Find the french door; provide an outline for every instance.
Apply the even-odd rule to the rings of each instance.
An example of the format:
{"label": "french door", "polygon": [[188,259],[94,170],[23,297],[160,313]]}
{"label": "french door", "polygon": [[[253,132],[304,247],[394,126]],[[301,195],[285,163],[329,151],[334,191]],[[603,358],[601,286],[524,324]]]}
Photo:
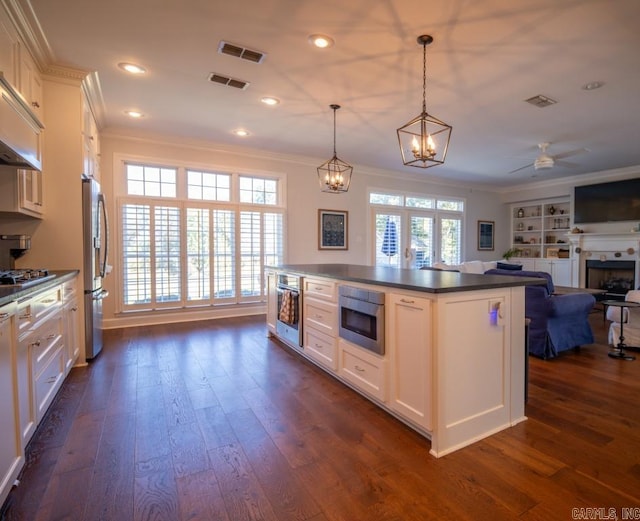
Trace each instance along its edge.
{"label": "french door", "polygon": [[459,264],[460,256],[462,220],[459,216],[452,216],[445,214],[426,211],[386,209],[376,208],[373,213],[374,245],[374,265],[379,266],[387,266],[397,268],[410,268],[417,269],[431,266],[439,260],[450,264]]}

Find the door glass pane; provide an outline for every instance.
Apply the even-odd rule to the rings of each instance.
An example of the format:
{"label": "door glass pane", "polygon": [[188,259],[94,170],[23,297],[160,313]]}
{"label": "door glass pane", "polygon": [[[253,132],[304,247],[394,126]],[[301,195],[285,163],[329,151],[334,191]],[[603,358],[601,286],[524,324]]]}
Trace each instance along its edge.
{"label": "door glass pane", "polygon": [[412,258],[412,267],[418,269],[424,266],[428,267],[432,265],[433,239],[433,217],[411,216],[411,241],[410,239]]}
{"label": "door glass pane", "polygon": [[462,223],[461,219],[455,218],[442,218],[440,221],[440,235],[441,237],[440,260],[447,264],[460,264],[461,260],[462,228]]}
{"label": "door glass pane", "polygon": [[401,267],[400,242],[400,235],[401,231],[400,224],[400,215],[376,214],[375,221],[375,264],[378,266],[389,266],[397,268]]}

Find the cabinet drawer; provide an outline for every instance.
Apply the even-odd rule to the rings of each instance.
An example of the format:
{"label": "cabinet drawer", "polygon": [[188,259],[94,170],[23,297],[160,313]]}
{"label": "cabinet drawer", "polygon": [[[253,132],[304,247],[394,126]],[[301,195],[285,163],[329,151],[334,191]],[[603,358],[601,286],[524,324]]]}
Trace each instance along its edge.
{"label": "cabinet drawer", "polygon": [[49,314],[60,308],[63,302],[62,293],[62,287],[61,285],[33,297],[32,311],[34,323],[42,319]]}
{"label": "cabinet drawer", "polygon": [[339,373],[344,379],[363,391],[381,401],[385,402],[386,392],[386,369],[385,360],[361,348],[354,346],[347,342],[341,339],[339,344],[340,350],[340,366]]}
{"label": "cabinet drawer", "polygon": [[305,327],[310,327],[315,328],[331,336],[337,336],[337,305],[332,303],[310,298],[304,298],[304,317]]}
{"label": "cabinet drawer", "polygon": [[77,278],[75,278],[69,281],[68,281],[63,284],[63,298],[66,303],[68,301],[76,295],[77,291]]}
{"label": "cabinet drawer", "polygon": [[17,317],[17,325],[19,334],[21,335],[37,326],[37,322],[42,320],[57,310],[61,309],[62,303],[62,290],[61,285],[57,287],[18,302]]}
{"label": "cabinet drawer", "polygon": [[64,365],[63,358],[63,349],[59,347],[41,373],[35,380],[35,387],[37,418],[40,421],[61,385],[63,377],[63,369]]}
{"label": "cabinet drawer", "polygon": [[63,326],[63,316],[60,314],[44,323],[38,330],[33,332],[31,341],[32,351],[33,374],[37,377],[46,365],[56,350],[62,345]]}
{"label": "cabinet drawer", "polygon": [[312,328],[305,327],[304,332],[304,352],[311,358],[333,371],[337,370],[337,343],[336,339]]}
{"label": "cabinet drawer", "polygon": [[336,300],[336,284],[334,281],[326,279],[320,279],[306,278],[305,276],[303,285],[305,294],[318,298],[335,302]]}

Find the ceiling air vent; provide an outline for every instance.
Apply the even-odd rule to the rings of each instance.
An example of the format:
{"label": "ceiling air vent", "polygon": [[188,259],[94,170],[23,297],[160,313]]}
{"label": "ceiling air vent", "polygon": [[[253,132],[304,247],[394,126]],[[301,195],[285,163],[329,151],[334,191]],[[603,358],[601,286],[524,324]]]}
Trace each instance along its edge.
{"label": "ceiling air vent", "polygon": [[543,108],[557,103],[556,101],[550,98],[543,95],[537,95],[525,100],[523,100],[539,108]]}
{"label": "ceiling air vent", "polygon": [[227,76],[215,73],[211,73],[208,78],[210,82],[217,83],[219,84],[244,90],[251,84],[246,81],[232,78]]}
{"label": "ceiling air vent", "polygon": [[252,50],[236,45],[221,41],[218,48],[219,53],[239,58],[256,63],[262,63],[266,55],[263,53],[258,51]]}

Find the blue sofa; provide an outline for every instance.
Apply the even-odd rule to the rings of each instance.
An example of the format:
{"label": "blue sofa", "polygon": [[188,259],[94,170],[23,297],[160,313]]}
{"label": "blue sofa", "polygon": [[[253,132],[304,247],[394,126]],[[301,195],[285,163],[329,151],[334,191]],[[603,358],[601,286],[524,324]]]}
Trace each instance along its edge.
{"label": "blue sofa", "polygon": [[484,274],[534,277],[543,278],[547,280],[547,285],[533,285],[525,287],[525,316],[531,320],[529,328],[529,354],[545,359],[556,357],[561,352],[594,342],[593,333],[589,323],[588,316],[594,305],[596,299],[588,293],[578,293],[562,295],[553,295],[554,289],[552,278],[549,273],[538,271],[491,269]]}

